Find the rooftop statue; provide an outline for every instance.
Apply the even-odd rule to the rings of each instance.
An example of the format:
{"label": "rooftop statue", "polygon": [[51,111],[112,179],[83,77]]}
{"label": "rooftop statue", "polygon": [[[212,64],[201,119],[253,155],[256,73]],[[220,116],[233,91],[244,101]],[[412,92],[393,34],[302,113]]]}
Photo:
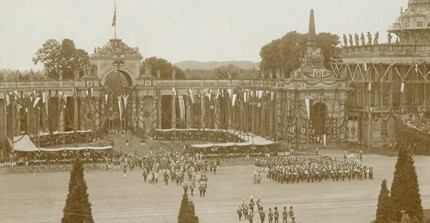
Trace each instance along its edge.
{"label": "rooftop statue", "polygon": [[372,45],[372,37],[369,31],[367,34],[367,36],[368,40],[367,45]]}
{"label": "rooftop statue", "polygon": [[379,37],[379,33],[378,31],[375,35],[374,40],[374,45],[378,45],[379,43],[379,39],[378,41]]}
{"label": "rooftop statue", "polygon": [[349,34],[349,38],[350,46],[353,46],[353,38],[351,34]]}
{"label": "rooftop statue", "polygon": [[355,36],[355,40],[356,46],[357,46],[361,45],[359,43],[359,37],[357,33],[356,32],[354,38]]}
{"label": "rooftop statue", "polygon": [[360,37],[361,41],[361,45],[364,46],[366,45],[365,41],[365,37],[363,31],[361,34],[361,39]]}
{"label": "rooftop statue", "polygon": [[347,47],[348,46],[348,42],[347,38],[345,34],[343,34],[344,47],[345,45]]}

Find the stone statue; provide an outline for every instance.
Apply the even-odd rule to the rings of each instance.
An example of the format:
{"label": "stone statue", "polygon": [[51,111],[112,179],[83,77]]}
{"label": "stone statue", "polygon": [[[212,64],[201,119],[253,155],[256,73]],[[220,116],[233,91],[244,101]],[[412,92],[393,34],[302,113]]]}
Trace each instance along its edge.
{"label": "stone statue", "polygon": [[96,46],[94,49],[94,53],[98,52],[97,51]]}
{"label": "stone statue", "polygon": [[147,66],[145,69],[145,74],[146,76],[150,76],[151,74],[151,66]]}
{"label": "stone statue", "polygon": [[229,70],[227,70],[227,73],[228,79],[232,79],[232,76]]}
{"label": "stone statue", "polygon": [[388,44],[391,45],[392,37],[391,33],[388,33]]}
{"label": "stone statue", "polygon": [[361,34],[361,39],[360,37],[361,41],[361,45],[364,46],[366,45],[365,41],[365,37],[363,31]]}
{"label": "stone statue", "polygon": [[367,45],[372,45],[372,37],[369,31],[367,34],[367,36],[368,40]]}
{"label": "stone statue", "polygon": [[375,34],[374,41],[374,45],[378,45],[379,43],[379,31]]}
{"label": "stone statue", "polygon": [[347,38],[345,34],[343,34],[343,36],[344,46],[347,47],[348,46],[348,42]]}
{"label": "stone statue", "polygon": [[359,37],[357,33],[356,32],[354,38],[355,36],[355,40],[356,46],[357,46],[361,45],[359,43]]}
{"label": "stone statue", "polygon": [[265,76],[264,72],[261,72],[260,75],[261,75],[261,79],[264,79],[265,77]]}
{"label": "stone statue", "polygon": [[349,38],[350,46],[353,46],[353,38],[351,34],[349,34]]}
{"label": "stone statue", "polygon": [[281,77],[281,72],[279,66],[276,71],[276,76],[279,80]]}
{"label": "stone statue", "polygon": [[[175,80],[176,78],[176,71],[174,68],[172,71],[172,80]],[[157,73],[157,75],[158,75],[158,74]]]}
{"label": "stone statue", "polygon": [[157,78],[160,79],[161,77],[161,75],[160,70],[157,70]]}

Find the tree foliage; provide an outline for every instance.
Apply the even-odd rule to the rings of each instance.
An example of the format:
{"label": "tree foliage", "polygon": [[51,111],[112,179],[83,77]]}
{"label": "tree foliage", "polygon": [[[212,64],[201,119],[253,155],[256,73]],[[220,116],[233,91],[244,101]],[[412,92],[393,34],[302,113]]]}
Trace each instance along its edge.
{"label": "tree foliage", "polygon": [[84,69],[90,64],[89,57],[88,53],[84,50],[80,49],[76,49],[75,45],[73,40],[68,39],[64,39],[61,44],[57,40],[53,39],[49,39],[43,44],[41,48],[37,50],[32,60],[36,64],[40,62],[44,64],[48,77],[55,79],[59,79],[61,77],[64,79],[73,79],[75,76],[75,71],[77,71],[79,76],[82,76],[84,73]]}
{"label": "tree foliage", "polygon": [[[279,68],[288,78],[292,70],[299,68],[301,59],[306,48],[307,38],[308,34],[302,34],[295,31],[292,31],[283,36],[282,38],[274,40],[262,47],[260,54],[261,58],[260,69],[267,73],[276,73]],[[320,49],[321,47],[324,57],[324,65],[329,69],[330,58],[336,58],[339,50],[336,46],[339,44],[339,36],[329,33],[319,33],[316,37],[315,41]]]}
{"label": "tree foliage", "polygon": [[400,222],[402,216],[400,211],[405,209],[411,218],[416,217],[422,222],[423,216],[423,209],[421,204],[421,200],[419,190],[419,186],[416,172],[413,159],[408,153],[404,147],[405,146],[399,146],[398,158],[396,163],[394,175],[392,184],[391,189],[391,200],[393,215],[393,220]]}
{"label": "tree foliage", "polygon": [[160,74],[160,78],[163,79],[172,79],[172,75],[174,70],[175,72],[175,79],[183,79],[185,78],[185,74],[183,70],[173,65],[165,59],[161,58],[153,57],[152,57],[145,59],[145,60],[142,64],[142,72],[145,74],[148,70],[152,76],[157,77],[157,73],[159,72]]}
{"label": "tree foliage", "polygon": [[193,202],[188,199],[187,193],[184,193],[183,195],[183,199],[182,199],[178,217],[178,223],[198,223],[198,218],[195,214],[195,210]]}
{"label": "tree foliage", "polygon": [[91,204],[89,201],[86,182],[84,178],[84,169],[82,160],[79,157],[74,160],[73,165],[70,176],[69,187],[69,192],[66,200],[66,204],[63,210],[64,215],[62,219],[62,223],[93,223],[94,221],[92,215]]}
{"label": "tree foliage", "polygon": [[215,68],[215,74],[217,79],[235,79],[239,77],[242,73],[242,70],[240,69],[236,66],[232,64],[230,64],[226,66],[221,66],[217,68]]}
{"label": "tree foliage", "polygon": [[378,202],[376,214],[376,223],[388,223],[392,222],[392,209],[391,204],[389,191],[387,187],[387,182],[384,178],[381,185],[381,190],[378,198]]}

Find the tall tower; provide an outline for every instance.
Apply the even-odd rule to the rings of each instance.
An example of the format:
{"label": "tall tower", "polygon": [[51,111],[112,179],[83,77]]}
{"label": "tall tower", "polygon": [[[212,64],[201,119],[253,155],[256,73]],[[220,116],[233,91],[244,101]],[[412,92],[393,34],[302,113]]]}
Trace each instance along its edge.
{"label": "tall tower", "polygon": [[401,9],[401,13],[400,15],[389,29],[388,32],[392,33],[396,35],[400,38],[400,43],[408,45],[426,45],[430,44],[430,0],[409,0],[408,4],[408,8],[405,10]]}

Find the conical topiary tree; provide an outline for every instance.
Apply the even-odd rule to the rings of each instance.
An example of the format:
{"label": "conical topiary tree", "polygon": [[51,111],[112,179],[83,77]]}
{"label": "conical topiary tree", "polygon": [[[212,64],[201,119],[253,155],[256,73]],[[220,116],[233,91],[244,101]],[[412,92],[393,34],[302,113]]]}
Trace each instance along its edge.
{"label": "conical topiary tree", "polygon": [[195,210],[193,202],[188,199],[187,193],[184,193],[183,195],[183,199],[182,199],[178,217],[178,223],[198,223],[198,218],[195,214]]}
{"label": "conical topiary tree", "polygon": [[387,223],[392,222],[391,217],[392,219],[392,208],[391,204],[389,191],[387,187],[387,182],[384,178],[381,185],[381,190],[379,195],[377,208],[376,215],[376,223]]}
{"label": "conical topiary tree", "polygon": [[66,204],[63,210],[64,216],[63,214],[62,223],[93,223],[94,221],[92,215],[91,203],[89,202],[86,182],[84,178],[84,172],[83,163],[78,156],[74,161],[70,176],[69,187],[69,192],[66,200]]}
{"label": "conical topiary tree", "polygon": [[398,158],[396,163],[392,186],[391,187],[391,198],[390,198],[393,209],[392,210],[392,220],[400,222],[402,216],[400,211],[405,209],[411,218],[417,217],[421,223],[423,216],[423,210],[420,197],[418,181],[413,159],[407,152],[404,146],[399,146]]}

